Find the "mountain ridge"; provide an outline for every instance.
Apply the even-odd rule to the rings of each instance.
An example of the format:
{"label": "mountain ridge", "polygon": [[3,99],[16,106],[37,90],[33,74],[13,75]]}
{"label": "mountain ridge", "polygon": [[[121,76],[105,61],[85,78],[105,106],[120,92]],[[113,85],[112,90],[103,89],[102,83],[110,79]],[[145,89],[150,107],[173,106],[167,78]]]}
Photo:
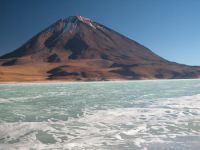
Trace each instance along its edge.
{"label": "mountain ridge", "polygon": [[0,57],[0,81],[33,81],[48,80],[85,81],[108,80],[123,80],[146,79],[163,79],[186,78],[199,78],[200,74],[200,67],[189,66],[169,61],[159,56],[146,47],[135,41],[103,25],[83,16],[71,16],[67,18],[60,19],[34,36],[19,48],[11,52]]}

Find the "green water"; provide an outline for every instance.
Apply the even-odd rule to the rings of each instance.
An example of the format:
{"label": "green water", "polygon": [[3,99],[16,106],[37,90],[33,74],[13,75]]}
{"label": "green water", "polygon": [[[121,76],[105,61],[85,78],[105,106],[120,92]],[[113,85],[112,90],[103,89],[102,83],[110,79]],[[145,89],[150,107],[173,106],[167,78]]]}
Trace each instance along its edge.
{"label": "green water", "polygon": [[182,150],[187,149],[198,150],[200,146],[200,80],[162,80],[158,81],[128,81],[108,82],[66,83],[4,84],[0,85],[0,149],[55,149],[78,150],[131,150],[135,149],[152,150],[156,149],[163,150],[169,149]]}

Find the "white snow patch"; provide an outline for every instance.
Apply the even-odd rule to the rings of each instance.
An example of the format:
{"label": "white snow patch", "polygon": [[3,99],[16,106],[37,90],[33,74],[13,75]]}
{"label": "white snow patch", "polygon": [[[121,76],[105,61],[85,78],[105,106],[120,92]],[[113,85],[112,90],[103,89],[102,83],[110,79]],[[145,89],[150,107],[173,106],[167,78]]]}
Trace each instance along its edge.
{"label": "white snow patch", "polygon": [[83,17],[81,16],[77,16],[79,20],[83,22],[93,28],[96,29],[96,28],[92,23],[92,21],[88,18]]}

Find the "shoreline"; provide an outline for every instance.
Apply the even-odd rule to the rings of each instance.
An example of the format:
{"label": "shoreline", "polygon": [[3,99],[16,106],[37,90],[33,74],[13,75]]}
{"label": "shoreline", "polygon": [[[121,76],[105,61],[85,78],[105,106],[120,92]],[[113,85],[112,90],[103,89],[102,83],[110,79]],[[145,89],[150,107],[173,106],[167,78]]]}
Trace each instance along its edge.
{"label": "shoreline", "polygon": [[40,80],[42,81],[6,81],[4,82],[0,81],[0,85],[3,84],[28,84],[32,83],[30,84],[35,83],[62,83],[60,82],[66,83],[77,82],[75,81],[71,81],[57,80],[50,81],[46,80],[48,81],[44,80]]}
{"label": "shoreline", "polygon": [[195,78],[193,79],[149,79],[133,80],[118,80],[120,79],[112,80],[104,80],[94,81],[96,80],[90,81],[85,81],[81,80],[83,81],[79,80],[81,81],[71,80],[51,80],[53,81],[48,80],[34,81],[6,81],[4,82],[0,81],[0,85],[7,84],[46,84],[47,82],[47,84],[51,83],[49,84],[64,83],[84,83],[99,82],[97,83],[104,82],[133,82],[148,81],[166,81],[181,80],[181,81],[184,80],[200,80],[200,78]]}
{"label": "shoreline", "polygon": [[32,83],[30,84],[35,83],[83,83],[98,82],[105,82],[120,81],[137,81],[146,80],[150,80],[148,79],[134,80],[118,79],[112,79],[110,80],[41,80],[33,81],[35,80],[31,81],[7,81],[3,82],[5,81],[0,81],[0,85],[3,84],[28,84]]}

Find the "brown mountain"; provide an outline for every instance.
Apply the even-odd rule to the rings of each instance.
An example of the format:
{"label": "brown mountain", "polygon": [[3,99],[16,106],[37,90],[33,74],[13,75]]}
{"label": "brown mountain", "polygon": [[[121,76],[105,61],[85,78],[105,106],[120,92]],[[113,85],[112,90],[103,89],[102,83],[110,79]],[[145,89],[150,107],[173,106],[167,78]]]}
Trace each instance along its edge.
{"label": "brown mountain", "polygon": [[35,36],[19,48],[12,52],[0,57],[0,81],[30,81],[53,80],[63,80],[74,81],[81,80],[85,81],[98,80],[123,80],[146,79],[164,79],[187,78],[196,78],[200,77],[200,67],[188,66],[168,61],[160,57],[147,48],[140,44],[102,25],[82,16],[73,16],[66,19],[61,19]]}

